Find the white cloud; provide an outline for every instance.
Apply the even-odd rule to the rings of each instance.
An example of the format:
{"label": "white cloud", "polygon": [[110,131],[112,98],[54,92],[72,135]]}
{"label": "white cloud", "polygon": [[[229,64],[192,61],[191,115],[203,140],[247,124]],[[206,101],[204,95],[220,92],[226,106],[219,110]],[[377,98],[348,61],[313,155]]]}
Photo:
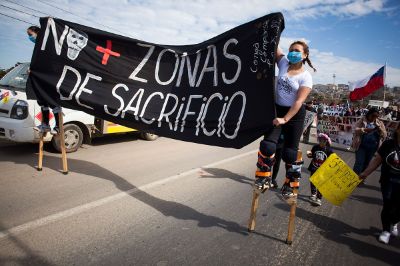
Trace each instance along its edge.
{"label": "white cloud", "polygon": [[365,15],[375,11],[379,11],[383,9],[383,7],[384,1],[380,0],[369,0],[365,1],[354,1],[339,7],[337,10],[340,13],[352,15],[359,16]]}
{"label": "white cloud", "polygon": [[[315,84],[320,83],[320,84],[333,83],[333,74],[336,74],[336,84],[341,83],[346,84],[350,81],[356,81],[372,75],[384,64],[368,63],[359,61],[355,61],[345,57],[336,56],[336,55],[330,52],[322,52],[315,49],[311,49],[310,56],[312,62],[317,71],[315,74],[310,70],[313,76],[314,82]],[[400,69],[391,67],[389,65],[387,69],[386,84],[390,86],[400,86]]]}

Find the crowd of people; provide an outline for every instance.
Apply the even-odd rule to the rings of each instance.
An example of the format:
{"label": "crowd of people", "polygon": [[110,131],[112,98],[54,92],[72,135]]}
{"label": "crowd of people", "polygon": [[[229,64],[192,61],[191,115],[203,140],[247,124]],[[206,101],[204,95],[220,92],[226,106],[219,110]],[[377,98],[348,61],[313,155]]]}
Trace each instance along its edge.
{"label": "crowd of people", "polygon": [[363,106],[365,105],[358,106],[354,106],[349,103],[345,103],[337,104],[333,103],[317,102],[309,101],[312,105],[313,110],[319,114],[323,114],[323,113],[331,115],[359,117],[365,115],[369,109],[373,108],[377,108],[382,119],[387,120],[396,121],[400,121],[400,111],[397,110],[396,106],[393,107],[391,106],[385,108],[381,108],[370,106]]}

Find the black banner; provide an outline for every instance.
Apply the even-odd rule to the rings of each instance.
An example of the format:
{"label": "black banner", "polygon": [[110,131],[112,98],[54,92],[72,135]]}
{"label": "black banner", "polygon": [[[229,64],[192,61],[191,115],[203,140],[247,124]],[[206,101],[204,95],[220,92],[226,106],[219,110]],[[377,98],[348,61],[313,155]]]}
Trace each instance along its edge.
{"label": "black banner", "polygon": [[54,18],[40,18],[41,30],[38,36],[32,58],[28,86],[39,100],[53,105],[79,110],[116,123],[163,136],[181,140],[218,146],[240,148],[250,143],[259,137],[272,126],[272,121],[275,116],[274,99],[275,53],[284,25],[282,13],[275,13],[260,18],[235,28],[200,44],[180,46],[158,45],[121,36]]}

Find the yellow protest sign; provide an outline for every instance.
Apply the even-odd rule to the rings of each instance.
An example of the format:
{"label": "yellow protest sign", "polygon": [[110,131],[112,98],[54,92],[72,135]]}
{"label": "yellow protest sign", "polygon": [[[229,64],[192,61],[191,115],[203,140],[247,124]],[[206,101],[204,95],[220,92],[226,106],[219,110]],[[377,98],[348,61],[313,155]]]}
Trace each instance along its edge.
{"label": "yellow protest sign", "polygon": [[327,200],[331,203],[335,205],[341,205],[344,200],[348,197],[361,181],[358,176],[337,154],[333,153],[328,158],[320,167],[311,177],[310,180]]}

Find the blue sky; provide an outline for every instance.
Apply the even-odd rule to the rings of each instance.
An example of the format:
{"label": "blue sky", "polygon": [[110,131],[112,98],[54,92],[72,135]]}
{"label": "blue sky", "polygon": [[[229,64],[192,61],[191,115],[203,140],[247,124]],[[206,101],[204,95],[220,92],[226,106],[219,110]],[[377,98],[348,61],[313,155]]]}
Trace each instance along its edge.
{"label": "blue sky", "polygon": [[[156,0],[152,1],[136,0],[43,0],[36,1],[22,0],[0,0],[0,13],[38,25],[38,18],[12,10],[11,8],[30,13],[36,16],[46,16],[37,11],[56,17],[108,31],[151,42],[167,44],[188,44],[201,42],[238,25],[269,13],[279,11],[284,14],[286,26],[281,39],[281,46],[285,52],[291,42],[298,39],[307,40],[311,49],[310,58],[318,71],[313,73],[314,83],[328,84],[333,82],[332,74],[336,74],[336,83],[345,83],[363,78],[372,74],[387,61],[388,65],[386,83],[390,86],[400,86],[400,0],[273,0],[199,0],[195,1],[177,0]],[[7,68],[18,62],[29,61],[33,47],[25,32],[28,24],[0,15],[0,68]]]}

